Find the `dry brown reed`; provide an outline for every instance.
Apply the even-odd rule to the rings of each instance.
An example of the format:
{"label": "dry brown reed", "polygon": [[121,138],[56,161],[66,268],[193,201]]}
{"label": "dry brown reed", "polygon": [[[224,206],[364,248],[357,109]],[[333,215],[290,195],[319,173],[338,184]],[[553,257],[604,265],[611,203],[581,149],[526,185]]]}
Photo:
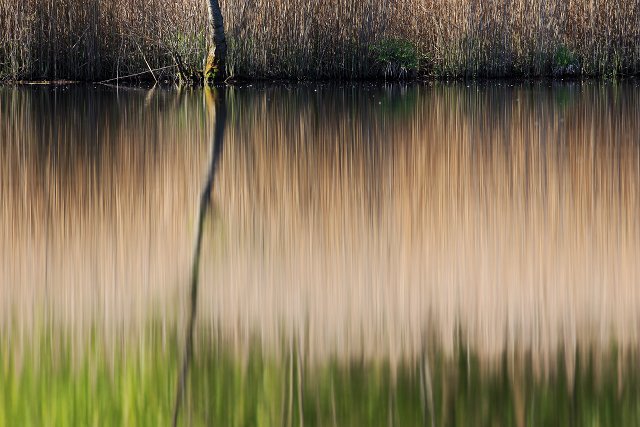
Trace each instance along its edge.
{"label": "dry brown reed", "polygon": [[171,57],[173,53],[179,53],[186,62],[200,61],[205,48],[206,8],[205,2],[187,1],[165,2],[154,0],[32,0],[19,1],[7,0],[0,2],[0,75],[14,79],[69,79],[94,80],[125,75],[147,70],[149,65],[154,68],[173,63]]}
{"label": "dry brown reed", "polygon": [[[448,76],[579,74],[598,75],[640,72],[640,0],[598,1],[576,0],[279,0],[239,0],[222,2],[230,45],[229,70],[232,75],[257,78],[347,78],[380,77],[391,71],[409,67],[409,74]],[[0,75],[12,79],[65,78],[94,80],[143,71],[149,68],[173,64],[172,55],[177,52],[191,68],[198,68],[206,50],[206,2],[201,0],[180,0],[173,2],[154,0],[0,0]],[[411,46],[409,59],[393,51],[394,39]],[[381,58],[376,48],[388,46],[391,52]],[[394,68],[389,62],[400,62]]]}

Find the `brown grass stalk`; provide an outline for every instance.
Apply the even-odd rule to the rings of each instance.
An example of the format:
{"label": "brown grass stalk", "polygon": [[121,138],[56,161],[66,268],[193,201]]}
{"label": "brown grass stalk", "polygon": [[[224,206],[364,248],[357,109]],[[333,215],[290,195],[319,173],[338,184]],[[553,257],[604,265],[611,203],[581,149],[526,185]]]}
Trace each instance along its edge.
{"label": "brown grass stalk", "polygon": [[[231,75],[253,78],[361,78],[382,76],[390,69],[372,49],[391,40],[401,40],[413,47],[416,61],[411,70],[413,75],[462,76],[548,75],[568,72],[591,75],[634,74],[640,70],[640,0],[599,1],[575,0],[391,0],[238,0],[222,2],[230,48],[227,66]],[[206,2],[199,0],[164,2],[157,0],[24,0],[0,0],[0,79],[64,79],[99,80],[172,64],[174,54],[178,54],[190,68],[199,69],[207,51],[207,17]]]}

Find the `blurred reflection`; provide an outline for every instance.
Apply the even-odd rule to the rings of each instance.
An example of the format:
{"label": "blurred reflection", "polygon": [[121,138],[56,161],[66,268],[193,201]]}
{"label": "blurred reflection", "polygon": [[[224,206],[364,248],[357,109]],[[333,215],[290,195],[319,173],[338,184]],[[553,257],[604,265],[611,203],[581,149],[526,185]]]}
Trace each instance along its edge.
{"label": "blurred reflection", "polygon": [[421,352],[425,332],[434,332],[447,350],[452,352],[458,330],[467,345],[485,356],[500,355],[503,349],[533,350],[549,358],[560,344],[575,348],[577,343],[635,345],[637,337],[640,265],[635,260],[640,252],[638,111],[639,91],[607,86],[574,85],[551,88],[536,85],[524,87],[483,86],[467,88],[461,86],[269,90],[262,93],[241,92],[236,96],[235,117],[222,163],[220,187],[216,200],[222,232],[212,237],[203,276],[211,278],[202,301],[213,324],[235,337],[258,333],[265,343],[277,343],[280,331],[304,337],[311,357],[337,356],[391,357],[393,361]]}
{"label": "blurred reflection", "polygon": [[[423,419],[441,425],[472,425],[473,414],[483,414],[482,398],[497,412],[482,418],[505,424],[543,425],[549,418],[530,420],[530,413],[543,413],[541,399],[552,399],[554,420],[587,420],[571,400],[576,386],[599,409],[599,390],[610,390],[615,413],[637,420],[637,387],[624,381],[625,375],[635,378],[640,320],[640,218],[640,88],[635,82],[620,84],[429,85],[425,86],[315,85],[227,88],[228,127],[214,187],[212,211],[204,226],[196,349],[190,411],[223,425],[235,425],[274,424],[356,425],[363,422],[408,425]],[[64,338],[74,350],[69,358],[81,360],[89,342],[99,341],[106,355],[162,348],[169,356],[169,385],[178,369],[172,349],[188,315],[189,277],[201,182],[207,174],[212,127],[201,92],[119,90],[71,87],[55,89],[0,89],[0,341],[13,362],[40,345],[43,333],[53,344]],[[347,401],[351,393],[382,407],[359,418]],[[552,392],[532,388],[531,382],[559,377]],[[248,419],[223,409],[238,404],[244,396]],[[477,372],[505,379],[486,381]],[[212,392],[229,386],[229,393]]]}
{"label": "blurred reflection", "polygon": [[184,352],[179,373],[174,412],[172,425],[177,426],[179,418],[179,411],[183,404],[186,385],[188,379],[189,369],[193,355],[193,347],[198,301],[200,264],[205,221],[209,212],[209,207],[218,165],[222,151],[227,118],[227,113],[225,97],[225,90],[206,87],[205,93],[208,109],[213,117],[214,129],[211,139],[211,155],[207,173],[200,199],[194,251],[190,276],[190,294],[189,315],[185,338]]}

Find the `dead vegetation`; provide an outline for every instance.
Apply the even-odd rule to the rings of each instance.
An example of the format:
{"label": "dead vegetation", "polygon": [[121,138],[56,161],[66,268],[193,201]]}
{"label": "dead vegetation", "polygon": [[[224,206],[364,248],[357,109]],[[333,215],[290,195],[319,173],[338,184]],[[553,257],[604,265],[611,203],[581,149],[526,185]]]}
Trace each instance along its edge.
{"label": "dead vegetation", "polygon": [[[599,1],[529,0],[325,0],[239,0],[222,2],[229,44],[228,70],[230,75],[252,78],[366,78],[370,77],[461,76],[617,75],[639,73],[640,67],[640,0]],[[200,70],[207,51],[207,4],[200,0],[181,0],[170,2],[155,0],[0,0],[0,76],[5,79],[75,79],[96,81],[166,67],[148,78],[173,79],[178,73],[176,57],[184,64],[184,75]]]}

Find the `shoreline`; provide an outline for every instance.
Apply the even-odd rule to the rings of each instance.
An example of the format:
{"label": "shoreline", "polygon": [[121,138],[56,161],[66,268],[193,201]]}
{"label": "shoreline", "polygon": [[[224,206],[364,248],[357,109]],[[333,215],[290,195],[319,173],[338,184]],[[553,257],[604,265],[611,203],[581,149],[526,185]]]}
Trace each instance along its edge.
{"label": "shoreline", "polygon": [[520,76],[474,77],[436,77],[414,78],[358,78],[336,79],[300,79],[292,78],[270,79],[229,78],[223,82],[218,82],[211,84],[200,83],[196,84],[181,84],[177,81],[166,80],[157,82],[152,79],[121,79],[122,83],[112,82],[107,83],[98,81],[65,79],[47,80],[10,80],[0,81],[0,87],[56,86],[87,86],[122,87],[146,87],[150,89],[157,86],[162,88],[181,87],[201,88],[206,86],[213,87],[243,87],[255,85],[266,86],[291,85],[295,86],[314,85],[367,84],[381,85],[390,84],[430,84],[439,83],[443,84],[456,83],[464,84],[469,83],[479,84],[498,83],[530,84],[537,83],[582,83],[586,82],[609,83],[631,82],[640,80],[640,75],[632,74],[630,75],[620,75],[613,77],[601,75],[563,76],[542,76],[524,77]]}

